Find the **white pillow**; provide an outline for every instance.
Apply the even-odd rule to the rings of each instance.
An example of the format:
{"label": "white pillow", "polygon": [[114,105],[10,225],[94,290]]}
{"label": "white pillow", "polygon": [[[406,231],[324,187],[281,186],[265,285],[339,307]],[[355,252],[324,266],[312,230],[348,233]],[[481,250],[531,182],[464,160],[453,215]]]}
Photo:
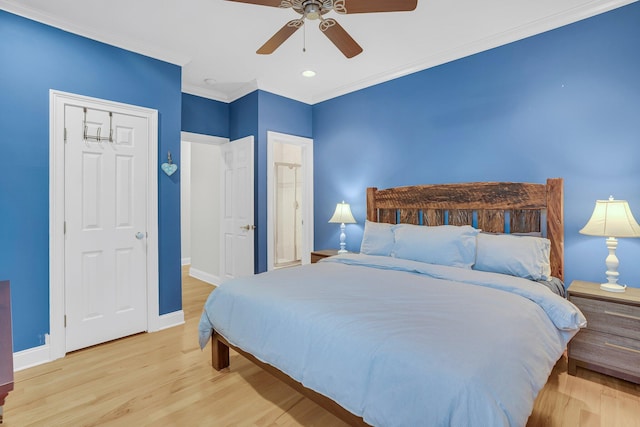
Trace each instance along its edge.
{"label": "white pillow", "polygon": [[454,226],[450,225],[436,226],[421,226],[405,224],[393,226],[395,242],[391,255],[398,258],[470,269],[474,263],[475,259],[477,230],[470,226]]}
{"label": "white pillow", "polygon": [[360,251],[362,254],[390,256],[394,243],[394,234],[392,230],[393,225],[391,224],[373,222],[366,220],[363,235]]}
{"label": "white pillow", "polygon": [[473,269],[512,275],[533,280],[549,280],[551,276],[550,255],[550,242],[547,238],[501,234],[492,234],[480,233],[477,237],[476,261]]}

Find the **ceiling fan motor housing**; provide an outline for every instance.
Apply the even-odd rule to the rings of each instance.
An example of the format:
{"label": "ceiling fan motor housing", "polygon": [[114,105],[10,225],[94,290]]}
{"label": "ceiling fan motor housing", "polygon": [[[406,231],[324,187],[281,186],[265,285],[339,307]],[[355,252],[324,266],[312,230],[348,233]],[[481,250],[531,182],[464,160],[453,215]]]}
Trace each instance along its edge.
{"label": "ceiling fan motor housing", "polygon": [[305,19],[314,20],[319,19],[321,16],[329,11],[329,9],[326,9],[321,1],[315,0],[306,0],[302,2],[300,10],[298,12],[304,15]]}

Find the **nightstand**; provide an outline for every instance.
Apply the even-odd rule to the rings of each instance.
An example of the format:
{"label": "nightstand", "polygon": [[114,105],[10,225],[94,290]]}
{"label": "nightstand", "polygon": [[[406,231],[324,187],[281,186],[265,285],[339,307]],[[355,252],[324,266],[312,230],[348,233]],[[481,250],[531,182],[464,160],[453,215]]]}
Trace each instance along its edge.
{"label": "nightstand", "polygon": [[337,255],[339,250],[335,249],[328,249],[326,250],[320,250],[312,251],[311,254],[311,263],[316,263],[321,259],[328,257]]}
{"label": "nightstand", "polygon": [[583,313],[587,319],[587,327],[581,330],[570,342],[568,348],[568,371],[569,375],[575,375],[578,366],[640,384],[640,289],[627,287],[626,292],[616,293],[601,290],[598,283],[587,282],[577,280],[572,282],[568,290],[568,297]]}

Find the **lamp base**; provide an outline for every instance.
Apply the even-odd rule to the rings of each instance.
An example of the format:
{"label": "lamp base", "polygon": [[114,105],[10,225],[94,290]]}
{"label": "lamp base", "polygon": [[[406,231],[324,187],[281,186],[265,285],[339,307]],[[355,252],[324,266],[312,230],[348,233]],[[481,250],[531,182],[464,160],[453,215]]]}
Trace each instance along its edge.
{"label": "lamp base", "polygon": [[603,283],[600,285],[600,289],[605,291],[612,292],[616,292],[620,293],[621,292],[625,292],[627,286],[626,285],[622,285],[609,283]]}
{"label": "lamp base", "polygon": [[339,251],[338,249],[338,254],[341,254],[348,253],[348,251],[346,249],[342,248]]}

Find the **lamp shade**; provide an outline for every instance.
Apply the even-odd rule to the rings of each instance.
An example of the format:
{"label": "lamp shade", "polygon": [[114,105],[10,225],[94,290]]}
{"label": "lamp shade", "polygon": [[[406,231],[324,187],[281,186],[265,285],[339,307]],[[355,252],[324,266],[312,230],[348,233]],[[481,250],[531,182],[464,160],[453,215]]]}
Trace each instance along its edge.
{"label": "lamp shade", "polygon": [[336,209],[333,215],[328,222],[331,223],[356,223],[356,221],[352,214],[349,203],[342,202],[337,204]]}
{"label": "lamp shade", "polygon": [[579,231],[581,234],[597,236],[612,237],[640,237],[640,227],[634,218],[626,200],[615,200],[611,196],[608,200],[597,200],[593,213],[587,224]]}

